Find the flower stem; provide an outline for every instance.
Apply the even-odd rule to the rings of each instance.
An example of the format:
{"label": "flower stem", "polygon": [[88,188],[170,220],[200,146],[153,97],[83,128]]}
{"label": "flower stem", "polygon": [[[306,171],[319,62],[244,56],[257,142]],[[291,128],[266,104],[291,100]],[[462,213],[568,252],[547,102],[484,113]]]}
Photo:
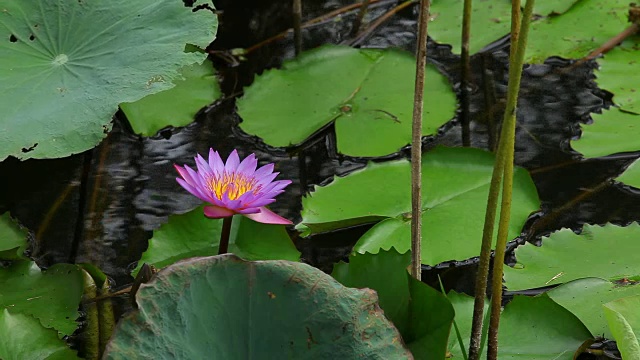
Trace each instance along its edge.
{"label": "flower stem", "polygon": [[218,254],[224,254],[228,252],[228,248],[230,235],[233,216],[231,216],[223,218],[223,223],[221,235],[220,237],[219,248]]}

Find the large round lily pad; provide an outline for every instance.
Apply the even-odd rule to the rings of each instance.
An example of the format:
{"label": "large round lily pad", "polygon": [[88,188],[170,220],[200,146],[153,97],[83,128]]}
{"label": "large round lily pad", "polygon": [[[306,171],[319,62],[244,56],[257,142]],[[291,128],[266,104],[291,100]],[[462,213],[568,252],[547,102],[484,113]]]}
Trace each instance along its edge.
{"label": "large round lily pad", "polygon": [[636,295],[616,300],[603,305],[607,320],[623,359],[636,359],[640,358],[640,313],[638,310],[640,307],[640,295]]}
{"label": "large round lily pad", "polygon": [[130,1],[126,0],[58,1],[36,0],[5,0],[0,8],[0,109],[0,161],[11,155],[22,159],[62,157],[92,148],[104,137],[110,128],[111,119],[119,103],[135,101],[145,96],[174,86],[173,80],[180,77],[178,70],[184,65],[203,61],[206,55],[183,52],[188,42],[204,48],[213,40],[216,32],[217,20],[210,10],[194,11],[179,0],[148,0]]}
{"label": "large round lily pad", "polygon": [[[494,155],[478,149],[440,147],[425,154],[422,165],[423,173],[423,238],[422,257],[423,263],[432,265],[453,259],[462,260],[479,255],[488,194],[494,161]],[[302,223],[296,227],[310,233],[328,231],[352,225],[382,220],[365,234],[357,243],[354,250],[361,253],[368,252],[376,253],[382,249],[394,247],[401,253],[410,250],[410,222],[407,216],[410,212],[410,163],[403,160],[369,165],[364,169],[342,178],[337,178],[329,185],[316,188],[309,196],[303,199]],[[524,169],[516,168],[514,178],[513,203],[509,233],[510,239],[518,236],[528,216],[540,207],[536,189],[528,173]]]}
{"label": "large round lily pad", "polygon": [[[301,55],[298,59],[285,63],[282,69],[269,70],[258,77],[252,85],[245,89],[244,96],[238,100],[238,111],[242,118],[241,128],[248,133],[259,136],[270,145],[283,147],[300,144],[315,132],[334,121],[339,153],[355,156],[380,156],[395,152],[411,142],[411,131],[415,70],[415,59],[412,54],[396,50],[358,49],[334,45],[318,48]],[[432,67],[428,65],[426,75],[423,135],[433,134],[442,125],[454,117],[456,102],[455,96],[446,78]]]}
{"label": "large round lily pad", "polygon": [[185,260],[163,270],[150,282],[142,286],[135,297],[140,308],[120,321],[106,350],[104,359],[205,359],[213,356],[217,359],[249,359],[254,358],[277,359],[408,359],[412,356],[404,346],[398,332],[384,316],[377,304],[377,297],[374,291],[347,288],[319,270],[305,264],[283,261],[268,261],[246,262],[231,254],[219,256]]}
{"label": "large round lily pad", "polygon": [[589,277],[597,277],[613,280],[640,275],[640,264],[636,256],[640,234],[640,225],[634,223],[625,227],[621,227],[609,224],[602,226],[584,225],[581,234],[575,234],[571,229],[562,229],[543,239],[541,248],[528,243],[515,249],[517,264],[513,268],[505,265],[504,274],[506,285],[509,290],[520,290],[543,287],[549,285],[559,284],[580,278]]}
{"label": "large round lily pad", "polygon": [[640,160],[635,160],[616,180],[628,185],[635,187],[640,189]]}

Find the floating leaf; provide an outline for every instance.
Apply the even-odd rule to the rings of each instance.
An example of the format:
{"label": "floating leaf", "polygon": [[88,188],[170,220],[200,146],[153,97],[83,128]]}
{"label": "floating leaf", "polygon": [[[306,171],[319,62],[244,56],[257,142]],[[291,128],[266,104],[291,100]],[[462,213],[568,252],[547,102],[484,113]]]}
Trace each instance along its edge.
{"label": "floating leaf", "polygon": [[185,78],[174,80],[175,87],[158,93],[147,96],[133,103],[121,103],[120,107],[127,117],[134,131],[145,136],[154,135],[157,131],[169,126],[184,126],[194,121],[194,117],[199,110],[219,98],[222,94],[211,63],[206,60],[201,64],[195,64],[186,66],[180,69],[180,74]]}
{"label": "floating leaf", "polygon": [[0,215],[0,260],[14,260],[23,258],[22,255],[28,244],[26,239],[27,233],[24,229],[21,229],[17,223],[11,218],[8,212]]}
{"label": "floating leaf", "polygon": [[4,110],[0,116],[0,161],[11,155],[22,159],[62,157],[92,148],[104,137],[119,103],[135,101],[147,95],[173,87],[173,80],[179,78],[178,69],[184,65],[201,62],[206,54],[184,53],[185,44],[192,43],[204,48],[214,39],[218,19],[208,10],[194,12],[179,0],[156,1],[152,0],[128,1],[123,0],[103,1],[82,1],[8,0],[3,2],[0,20],[0,106]]}
{"label": "floating leaf", "polygon": [[[494,159],[492,154],[478,149],[438,147],[423,157],[423,227],[428,230],[423,231],[423,263],[432,264],[455,259],[461,260],[479,255],[487,199]],[[368,252],[376,253],[381,249],[395,248],[401,253],[410,249],[410,222],[404,214],[410,213],[410,162],[402,160],[368,165],[365,169],[353,173],[343,178],[337,178],[327,186],[319,187],[303,200],[302,223],[297,227],[311,233],[334,230],[342,227],[384,219],[365,234],[356,245],[354,250],[361,253]],[[519,235],[522,227],[530,213],[538,209],[539,202],[535,186],[525,170],[518,168],[515,172],[513,203],[509,236],[513,238]]]}
{"label": "floating leaf", "polygon": [[[526,61],[530,63],[540,63],[551,56],[559,56],[565,58],[583,58],[629,26],[627,22],[628,0],[579,0],[570,9],[560,16],[551,16],[532,22],[526,52]],[[594,19],[594,26],[585,26],[584,19]]]}
{"label": "floating leaf", "polygon": [[598,157],[623,152],[627,152],[640,150],[640,137],[636,136],[640,128],[640,116],[633,114],[624,112],[616,108],[606,110],[601,114],[592,114],[594,122],[590,125],[583,126],[583,131],[579,140],[571,142],[571,146],[577,151],[581,152],[586,157]]}
{"label": "floating leaf", "polygon": [[[185,214],[171,216],[169,222],[154,232],[153,236],[149,241],[149,247],[142,257],[134,271],[135,276],[145,262],[160,268],[190,257],[214,255],[218,253],[220,235],[222,227],[222,219],[209,219],[204,216],[202,206]],[[300,254],[292,242],[283,225],[274,225],[258,223],[241,216],[235,216],[233,220],[229,243],[229,252],[248,260],[287,260],[296,261],[300,260]]]}
{"label": "floating leaf", "polygon": [[623,359],[636,359],[640,358],[640,313],[638,310],[640,307],[640,296],[637,295],[616,300],[603,305],[607,320]]}
{"label": "floating leaf", "polygon": [[[499,330],[498,359],[503,360],[546,360],[550,359],[559,360],[574,360],[574,354],[583,342],[592,337],[586,327],[571,313],[547,297],[515,296],[502,312]],[[449,296],[456,310],[456,321],[461,331],[462,337],[466,342],[470,333],[472,312],[474,299],[466,295],[449,293]],[[457,345],[451,350],[454,359],[462,358],[462,354]],[[483,348],[480,353],[486,352]]]}
{"label": "floating leaf", "polygon": [[[510,33],[511,5],[509,1],[501,0],[482,0],[473,4],[472,10],[471,21],[470,54],[476,53],[484,47]],[[463,9],[464,0],[433,0],[430,11],[429,36],[439,43],[450,44],[454,53],[459,54],[461,50],[461,40]]]}
{"label": "floating leaf", "polygon": [[640,264],[635,256],[637,248],[637,241],[640,236],[640,225],[634,223],[626,227],[621,227],[609,224],[602,226],[584,225],[582,232],[579,236],[569,229],[563,229],[552,234],[547,238],[543,239],[541,248],[528,243],[515,249],[515,253],[518,264],[516,268],[505,266],[504,273],[506,285],[509,290],[519,290],[543,287],[548,285],[559,284],[580,278],[591,277],[598,277],[613,280],[640,274]]}
{"label": "floating leaf", "polygon": [[639,64],[640,50],[640,39],[632,36],[629,40],[625,41],[604,55],[603,59],[598,59],[599,68],[597,72],[597,83],[599,87],[608,91],[614,94],[613,101],[623,111],[640,115],[640,74],[637,70]]}
{"label": "floating leaf", "polygon": [[[469,348],[469,342],[471,333],[474,304],[474,298],[464,294],[456,292],[452,290],[447,295],[448,300],[450,301],[455,311],[455,322],[460,332],[466,353]],[[459,342],[455,333],[455,329],[452,329],[449,337],[448,346],[448,350],[454,359],[463,358],[464,356],[462,351],[461,351]],[[489,300],[485,299],[484,309],[485,319],[485,324],[483,327],[483,334],[481,347],[484,347],[484,342],[486,334],[488,330],[488,316]]]}
{"label": "floating leaf", "polygon": [[57,264],[42,272],[33,261],[16,261],[6,268],[0,268],[0,308],[9,308],[13,314],[23,314],[32,316],[39,320],[43,327],[56,329],[60,335],[71,335],[79,325],[75,320],[79,317],[78,306],[81,298],[83,285],[81,272],[77,266],[68,264]]}
{"label": "floating leaf", "polygon": [[220,256],[185,260],[171,266],[158,273],[152,281],[142,285],[136,297],[140,309],[120,320],[104,355],[104,359],[158,359],[170,354],[172,359],[203,359],[215,354],[218,359],[248,359],[258,357],[268,359],[356,359],[408,359],[412,356],[403,346],[399,333],[385,317],[377,304],[377,297],[374,291],[347,288],[319,270],[305,264],[285,261],[268,261],[248,262],[229,254]]}
{"label": "floating leaf", "polygon": [[593,335],[602,336],[611,339],[612,335],[608,327],[605,315],[602,309],[602,305],[614,300],[625,297],[635,295],[640,295],[640,287],[636,284],[625,285],[612,283],[606,280],[597,278],[585,278],[572,281],[555,288],[547,292],[546,295],[572,313],[581,320]]}
{"label": "floating leaf", "polygon": [[412,278],[407,271],[410,261],[410,253],[400,254],[394,249],[376,254],[359,254],[350,256],[348,263],[340,263],[335,266],[332,276],[345,286],[361,288],[369,288],[375,290],[378,294],[380,305],[386,317],[390,319],[398,329],[408,347],[412,352],[415,359],[424,359],[445,358],[447,342],[454,314],[452,306],[444,295],[425,284]]}
{"label": "floating leaf", "polygon": [[640,160],[636,160],[615,180],[622,182],[627,185],[634,186],[632,187],[640,188]]}
{"label": "floating leaf", "polygon": [[[415,69],[415,59],[411,54],[395,50],[357,49],[340,46],[327,45],[303,54],[295,60],[286,62],[281,69],[267,71],[255,79],[254,83],[244,91],[244,96],[238,100],[238,111],[243,120],[240,126],[246,132],[259,136],[270,145],[283,147],[299,144],[321,128],[334,121],[338,148],[341,153],[356,156],[380,156],[395,152],[411,142],[411,131]],[[423,135],[433,134],[443,124],[454,116],[456,100],[448,80],[429,65],[425,87],[425,109],[423,129]]]}
{"label": "floating leaf", "polygon": [[545,16],[552,15],[557,15],[562,14],[569,10],[573,5],[582,0],[557,0],[555,1],[536,1],[534,8],[534,14]]}
{"label": "floating leaf", "polygon": [[55,330],[47,329],[43,327],[36,319],[28,315],[17,313],[13,313],[5,308],[0,311],[0,358],[4,360],[20,360],[35,359],[58,360],[68,360],[79,359],[74,351],[68,348],[65,342],[59,339]]}

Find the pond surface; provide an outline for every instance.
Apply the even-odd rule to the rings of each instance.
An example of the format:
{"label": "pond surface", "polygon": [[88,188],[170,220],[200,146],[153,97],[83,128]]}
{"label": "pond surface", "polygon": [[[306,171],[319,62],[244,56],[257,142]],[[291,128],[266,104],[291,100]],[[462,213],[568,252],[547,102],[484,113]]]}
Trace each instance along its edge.
{"label": "pond surface", "polygon": [[[123,114],[115,114],[113,131],[96,149],[65,158],[49,160],[5,161],[0,166],[5,185],[0,192],[0,210],[8,210],[33,232],[33,256],[41,267],[60,262],[95,264],[122,286],[131,281],[130,270],[146,248],[153,231],[166,222],[169,215],[186,212],[199,205],[199,201],[177,185],[173,164],[193,164],[193,156],[214,147],[225,157],[235,148],[244,156],[255,152],[261,163],[274,162],[283,179],[291,179],[293,183],[271,208],[278,213],[296,222],[300,221],[301,197],[313,187],[365,166],[368,161],[385,161],[409,156],[408,147],[383,158],[369,159],[348,157],[337,153],[334,129],[330,125],[300,147],[292,148],[274,148],[240,130],[238,124],[243,120],[236,114],[235,100],[256,75],[294,57],[292,34],[253,50],[244,62],[230,56],[228,49],[248,48],[289,28],[291,1],[228,1],[216,1],[221,12],[218,38],[210,48],[225,98],[200,111],[195,122],[183,128],[168,128],[151,137],[143,138],[133,134]],[[640,219],[640,193],[611,180],[640,155],[635,153],[606,158],[585,160],[570,148],[569,141],[580,136],[580,125],[591,121],[589,114],[611,106],[611,94],[597,88],[594,82],[595,62],[576,63],[553,57],[542,65],[527,66],[524,71],[518,111],[516,163],[530,170],[542,201],[542,212],[533,215],[517,242],[538,241],[541,236],[563,227],[578,228],[581,224],[626,223]],[[473,86],[470,108],[472,146],[486,149],[495,144],[494,127],[502,118],[507,80],[508,41],[500,40],[472,58]],[[325,43],[355,43],[362,47],[397,47],[413,52],[415,48],[416,8],[411,6],[395,15],[368,36],[354,40],[350,33],[356,9],[304,29],[304,47],[310,49]],[[305,261],[329,272],[333,263],[346,257],[354,243],[368,227],[363,226],[303,239],[292,230],[291,234]],[[424,268],[424,281],[434,284],[441,275],[446,288],[471,292],[474,285],[474,259]],[[454,89],[459,89],[460,60],[448,46],[429,42],[429,58],[449,79]],[[437,136],[423,138],[424,150],[428,151],[437,145],[461,146],[461,132],[458,120],[454,118],[442,127]],[[352,3],[352,1],[304,1],[304,21],[317,17]],[[378,17],[395,5],[396,1],[379,1],[369,11],[369,18]]]}

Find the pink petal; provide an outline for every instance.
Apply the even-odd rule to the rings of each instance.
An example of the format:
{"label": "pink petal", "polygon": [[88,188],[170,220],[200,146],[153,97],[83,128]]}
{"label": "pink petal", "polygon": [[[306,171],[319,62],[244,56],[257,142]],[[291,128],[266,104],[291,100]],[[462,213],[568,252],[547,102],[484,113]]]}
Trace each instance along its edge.
{"label": "pink petal", "polygon": [[275,202],[275,199],[271,198],[263,198],[255,200],[254,201],[247,204],[248,205],[252,207],[262,207],[264,206],[272,203]]}
{"label": "pink petal", "polygon": [[228,217],[234,215],[233,211],[228,209],[216,206],[205,206],[204,209],[204,213],[206,217],[215,219]]}
{"label": "pink petal", "polygon": [[271,224],[278,224],[289,225],[293,223],[291,221],[276,214],[270,210],[265,207],[261,207],[259,213],[251,214],[243,214],[248,218],[257,222]]}
{"label": "pink petal", "polygon": [[255,171],[254,176],[258,180],[263,177],[272,173],[274,169],[274,163],[270,163],[266,165],[259,168],[259,169]]}
{"label": "pink petal", "polygon": [[193,195],[206,202],[210,202],[211,201],[206,195],[199,191],[199,189],[188,184],[187,182],[180,178],[176,178],[177,182],[186,190]]}
{"label": "pink petal", "polygon": [[237,169],[237,172],[242,173],[247,175],[251,175],[254,173],[257,166],[257,160],[255,154],[251,154],[241,162]]}
{"label": "pink petal", "polygon": [[238,151],[234,149],[231,153],[227,159],[224,169],[227,173],[230,173],[235,172],[239,164],[239,157],[237,152]]}
{"label": "pink petal", "polygon": [[209,154],[209,166],[213,173],[219,175],[223,172],[224,168],[224,163],[221,158],[218,152],[213,150],[211,147]]}
{"label": "pink petal", "polygon": [[250,208],[243,209],[241,210],[237,210],[237,213],[240,214],[252,214],[261,212],[259,207],[252,207]]}
{"label": "pink petal", "polygon": [[212,172],[208,164],[201,155],[198,154],[195,158],[196,165],[198,170],[198,173],[202,175],[209,176],[213,173]]}
{"label": "pink petal", "polygon": [[197,186],[198,182],[193,179],[192,178],[185,168],[179,166],[174,164],[174,167],[180,175],[186,182],[187,183],[192,186]]}
{"label": "pink petal", "polygon": [[279,174],[278,172],[267,175],[266,175],[260,178],[254,176],[255,179],[256,177],[257,182],[256,186],[265,186],[272,182],[277,176]]}

